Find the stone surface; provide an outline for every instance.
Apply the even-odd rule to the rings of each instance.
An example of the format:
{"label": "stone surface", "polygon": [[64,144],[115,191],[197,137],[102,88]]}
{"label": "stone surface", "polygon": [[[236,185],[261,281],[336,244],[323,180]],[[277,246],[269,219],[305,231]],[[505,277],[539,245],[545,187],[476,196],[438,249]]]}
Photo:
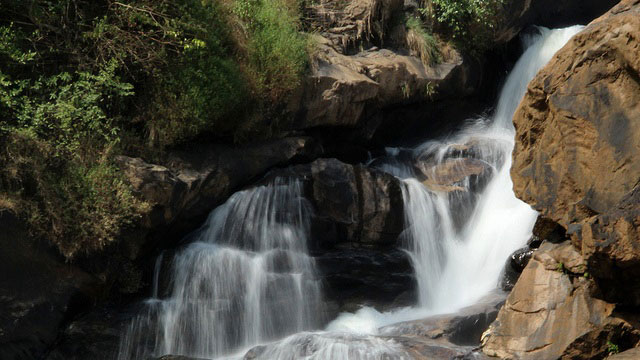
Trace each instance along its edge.
{"label": "stone surface", "polygon": [[297,114],[291,129],[299,130],[320,127],[339,127],[357,129],[359,134],[366,140],[371,138],[380,124],[379,111],[389,106],[422,102],[429,102],[449,97],[461,98],[472,93],[478,79],[471,74],[470,65],[463,60],[462,56],[454,51],[448,60],[434,66],[425,66],[421,60],[414,56],[405,55],[389,49],[368,50],[352,55],[345,55],[338,52],[324,38],[317,38],[318,48],[312,60],[312,73],[306,80],[300,96],[294,99],[290,105],[291,110]]}
{"label": "stone surface", "polygon": [[318,156],[320,150],[310,137],[291,137],[241,146],[204,145],[173,152],[168,156],[165,166],[149,164],[138,158],[119,156],[118,161],[125,175],[134,188],[135,193],[150,204],[150,211],[142,217],[142,234],[138,232],[123,244],[128,257],[134,259],[146,248],[155,247],[161,239],[166,241],[167,235],[186,233],[196,228],[213,208],[221,204],[234,192],[254,181],[273,167],[280,166],[296,160],[310,160]]}
{"label": "stone surface", "polygon": [[407,253],[398,249],[375,250],[360,248],[342,248],[338,247],[315,258],[319,275],[325,285],[324,290],[325,299],[335,305],[336,313],[329,317],[334,319],[338,312],[355,312],[363,305],[374,307],[381,312],[402,306],[413,306],[417,301],[417,286],[412,265]]}
{"label": "stone surface", "polygon": [[628,322],[614,313],[615,305],[591,297],[593,283],[584,273],[587,265],[582,257],[569,242],[556,245],[545,242],[535,254],[528,264],[495,321],[483,336],[483,352],[487,355],[510,359],[549,359],[562,358],[580,359],[603,358],[608,352],[606,342],[623,343],[627,346],[633,346],[640,338],[640,332]]}
{"label": "stone surface", "polygon": [[640,347],[637,347],[611,356],[606,359],[610,360],[635,360],[640,359]]}
{"label": "stone surface", "polygon": [[535,250],[527,246],[517,250],[512,254],[509,257],[506,262],[500,282],[500,288],[505,291],[511,291],[515,285],[521,274],[531,258]]}
{"label": "stone surface", "polygon": [[626,0],[592,23],[572,39],[530,83],[527,93],[514,117],[514,123],[517,130],[515,155],[512,173],[516,195],[530,204],[547,218],[563,226],[588,263],[590,272],[594,277],[605,300],[640,306],[640,238],[637,229],[640,223],[640,100],[640,0]]}
{"label": "stone surface", "polygon": [[278,176],[291,176],[302,180],[305,184],[305,194],[311,201],[315,210],[315,221],[312,227],[314,242],[311,250],[329,249],[338,244],[347,243],[355,247],[388,248],[395,246],[399,235],[404,229],[404,206],[400,180],[387,173],[360,165],[347,164],[335,159],[319,159],[309,164],[295,166],[273,172],[262,181]]}
{"label": "stone surface", "polygon": [[514,116],[514,123],[517,130],[515,156],[512,171],[515,193],[548,217],[564,226],[613,209],[637,186],[640,179],[640,83],[637,76],[640,71],[640,6],[639,1],[625,1],[604,16],[595,21],[570,41],[531,82],[526,95]]}
{"label": "stone surface", "polygon": [[98,287],[102,282],[72,264],[66,264],[63,258],[51,247],[30,237],[24,225],[8,210],[0,209],[0,249],[0,358],[4,360],[42,358],[50,346],[57,339],[59,329],[71,314],[89,306],[99,297]]}

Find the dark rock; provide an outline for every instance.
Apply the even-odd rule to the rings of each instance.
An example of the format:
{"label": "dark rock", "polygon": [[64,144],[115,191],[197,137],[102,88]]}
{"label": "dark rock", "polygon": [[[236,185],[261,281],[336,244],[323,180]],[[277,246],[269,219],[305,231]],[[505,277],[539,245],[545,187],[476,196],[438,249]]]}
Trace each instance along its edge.
{"label": "dark rock", "polygon": [[528,246],[515,251],[506,261],[504,271],[501,278],[500,287],[505,291],[511,291],[515,285],[522,272],[533,255],[534,251],[535,250]]}
{"label": "dark rock", "polygon": [[0,228],[2,232],[0,239],[0,311],[0,359],[19,359],[42,358],[58,336],[59,329],[69,317],[91,305],[100,295],[98,288],[103,283],[72,264],[68,264],[55,250],[44,243],[30,237],[23,223],[16,218],[9,210],[0,209]]}
{"label": "dark rock", "polygon": [[[547,241],[553,243],[561,243],[567,240],[566,231],[561,225],[554,221],[550,219],[543,216],[538,216],[533,229],[533,234],[540,242]],[[535,247],[539,247],[539,245]]]}
{"label": "dark rock", "polygon": [[404,227],[404,204],[400,180],[387,173],[359,165],[346,164],[334,159],[319,159],[310,164],[296,166],[272,172],[262,181],[265,183],[278,176],[296,177],[304,182],[306,195],[311,201],[314,207],[314,222],[312,226],[312,251],[317,251],[330,249],[339,244],[349,243],[350,245],[374,248],[389,248],[397,245],[397,240]]}
{"label": "dark rock", "polygon": [[83,360],[87,359],[98,360],[111,360],[117,358],[117,353],[123,330],[140,307],[139,305],[120,308],[98,308],[87,314],[81,316],[73,321],[64,328],[59,335],[55,345],[47,356],[45,360]]}
{"label": "dark rock", "polygon": [[316,258],[317,267],[324,285],[325,298],[329,301],[335,303],[339,312],[356,311],[363,305],[371,306],[383,311],[396,306],[405,306],[414,305],[417,300],[415,291],[417,287],[412,266],[407,253],[400,250],[372,250],[361,248],[357,249],[338,249],[326,253]]}

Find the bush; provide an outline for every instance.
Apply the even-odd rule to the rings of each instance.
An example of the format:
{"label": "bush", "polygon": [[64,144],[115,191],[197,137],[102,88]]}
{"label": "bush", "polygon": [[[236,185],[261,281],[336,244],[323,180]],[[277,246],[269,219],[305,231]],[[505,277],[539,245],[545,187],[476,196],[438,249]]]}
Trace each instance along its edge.
{"label": "bush", "polygon": [[79,161],[67,161],[55,156],[50,144],[22,132],[18,131],[1,138],[3,146],[0,150],[0,198],[10,201],[14,210],[26,218],[34,235],[47,239],[58,248],[63,255],[70,259],[80,254],[89,254],[102,249],[107,245],[116,241],[122,230],[138,219],[140,213],[147,210],[147,205],[133,196],[129,186],[118,169],[105,158],[89,164],[85,164]]}
{"label": "bush", "polygon": [[115,166],[109,160],[110,151],[119,143],[118,115],[126,98],[133,95],[132,85],[124,82],[115,74],[117,63],[111,62],[95,73],[80,71],[28,77],[28,70],[38,58],[36,51],[20,49],[18,30],[8,27],[0,27],[0,55],[14,75],[0,72],[0,138],[2,145],[0,149],[0,197],[16,211],[23,214],[29,221],[32,232],[51,241],[66,257],[71,258],[80,253],[92,253],[115,241],[121,230],[137,218],[146,205],[135,198]]}
{"label": "bush", "polygon": [[50,240],[67,257],[94,252],[115,241],[120,233],[146,209],[144,203],[136,199],[111,159],[122,150],[155,155],[164,149],[203,135],[237,138],[248,122],[280,104],[298,85],[307,65],[307,37],[298,32],[300,4],[295,0],[104,0],[93,2],[76,0],[44,1],[5,0],[0,3],[3,21],[0,25],[0,87],[0,206],[10,207],[27,217],[34,232]]}
{"label": "bush", "polygon": [[407,33],[406,38],[409,49],[417,56],[421,58],[422,62],[426,65],[433,65],[442,61],[442,56],[439,49],[438,42],[432,34],[426,30],[421,20],[416,17],[408,17],[406,21]]}
{"label": "bush", "polygon": [[308,37],[298,31],[299,25],[299,9],[283,1],[249,0],[236,0],[236,12],[246,24],[247,30],[247,54],[250,72],[256,82],[258,93],[269,101],[276,101],[282,98],[299,86],[302,75],[308,65]]}
{"label": "bush", "polygon": [[482,51],[488,46],[494,32],[500,20],[501,10],[506,0],[429,0],[429,5],[421,10],[422,13],[433,20],[442,27],[464,48],[471,51]]}

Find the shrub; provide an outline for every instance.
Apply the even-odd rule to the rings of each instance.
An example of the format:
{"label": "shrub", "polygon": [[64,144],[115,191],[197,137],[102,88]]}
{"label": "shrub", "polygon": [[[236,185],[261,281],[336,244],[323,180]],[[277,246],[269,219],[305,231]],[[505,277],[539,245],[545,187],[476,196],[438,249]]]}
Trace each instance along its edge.
{"label": "shrub", "polygon": [[109,160],[110,151],[119,141],[118,115],[125,99],[133,94],[132,85],[122,81],[115,73],[118,64],[111,62],[95,73],[80,71],[34,76],[27,71],[38,58],[36,51],[22,50],[17,31],[11,27],[0,27],[0,56],[7,64],[13,74],[0,72],[0,145],[0,198],[28,219],[33,233],[50,240],[66,257],[71,258],[80,253],[91,253],[114,241],[122,229],[135,220],[146,205],[135,198],[115,166]]}
{"label": "shrub", "polygon": [[408,47],[415,55],[419,57],[425,65],[433,65],[442,61],[441,54],[439,50],[438,42],[432,34],[426,30],[421,20],[416,17],[408,17],[406,21],[407,32],[406,39]]}
{"label": "shrub", "polygon": [[0,26],[0,205],[16,209],[29,219],[33,231],[49,239],[68,257],[96,251],[115,240],[120,232],[144,211],[146,205],[135,198],[112,161],[113,155],[124,150],[156,155],[164,149],[203,135],[240,138],[237,134],[254,119],[275,108],[299,85],[307,64],[308,38],[298,31],[300,3],[296,0],[135,0],[89,2],[80,0],[38,1],[7,0],[0,2],[4,22]]}
{"label": "shrub", "polygon": [[[236,11],[242,14],[242,19],[247,23],[247,54],[250,72],[255,78],[258,92],[270,101],[281,99],[297,87],[300,83],[302,75],[307,66],[308,60],[308,37],[298,31],[299,23],[299,9],[293,7],[284,1],[248,0],[238,0],[236,3],[240,10]],[[252,5],[243,5],[248,3]]]}
{"label": "shrub", "polygon": [[432,19],[450,33],[453,39],[457,41],[461,46],[471,51],[482,51],[488,46],[494,32],[500,20],[501,9],[507,0],[429,0],[428,6],[421,9],[421,12]]}

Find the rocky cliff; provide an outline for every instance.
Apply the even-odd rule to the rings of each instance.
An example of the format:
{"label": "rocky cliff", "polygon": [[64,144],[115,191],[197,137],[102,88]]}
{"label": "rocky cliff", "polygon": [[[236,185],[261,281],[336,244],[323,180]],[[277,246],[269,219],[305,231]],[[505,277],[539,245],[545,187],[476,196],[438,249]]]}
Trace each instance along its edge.
{"label": "rocky cliff", "polygon": [[640,303],[640,237],[638,231],[640,224],[640,29],[640,0],[626,0],[593,22],[569,42],[536,77],[530,84],[527,93],[514,117],[517,132],[512,173],[516,195],[530,204],[545,217],[561,225],[566,230],[568,241],[552,247],[548,242],[534,255],[484,340],[484,353],[499,357],[536,359],[565,358],[578,359],[602,358],[618,349],[636,346],[639,339],[637,307]]}

